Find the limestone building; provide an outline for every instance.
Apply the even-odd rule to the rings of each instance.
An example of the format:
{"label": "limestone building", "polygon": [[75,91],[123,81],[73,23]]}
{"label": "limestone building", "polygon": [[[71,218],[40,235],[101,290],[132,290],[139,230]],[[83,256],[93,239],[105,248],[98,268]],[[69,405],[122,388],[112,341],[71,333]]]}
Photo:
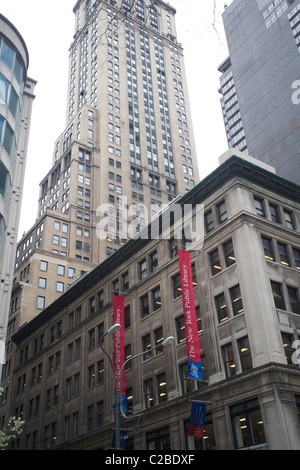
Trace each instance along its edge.
{"label": "limestone building", "polygon": [[[300,374],[298,361],[295,353],[300,332],[299,282],[300,278],[299,201],[299,187],[277,176],[273,169],[234,150],[224,155],[218,168],[191,191],[174,203],[182,206],[204,204],[204,247],[191,253],[195,301],[204,377],[204,383],[190,380],[187,374],[187,354],[177,250],[185,245],[186,240],[164,239],[141,238],[129,241],[111,256],[71,287],[41,313],[13,335],[16,351],[12,377],[8,388],[6,408],[0,406],[0,417],[13,412],[25,419],[24,433],[13,444],[13,449],[106,449],[112,445],[113,427],[112,399],[113,379],[110,363],[98,344],[100,338],[113,324],[113,293],[118,292],[125,296],[125,358],[145,352],[126,366],[127,415],[133,413],[143,415],[129,421],[124,418],[121,422],[122,429],[128,429],[127,449],[174,450],[199,448],[224,450],[233,449],[300,449],[299,396]],[[191,410],[191,400],[204,401],[207,405],[203,440],[187,438],[186,432]],[[108,334],[104,339],[105,350],[112,355],[113,350],[112,338]],[[174,336],[175,343],[162,351],[161,341],[169,336]],[[148,352],[152,346],[157,346],[156,351]]]}

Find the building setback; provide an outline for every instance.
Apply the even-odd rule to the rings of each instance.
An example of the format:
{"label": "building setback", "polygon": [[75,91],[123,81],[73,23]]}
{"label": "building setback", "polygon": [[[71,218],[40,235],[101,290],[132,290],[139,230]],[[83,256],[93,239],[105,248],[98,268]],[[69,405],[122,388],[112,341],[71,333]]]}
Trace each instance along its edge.
{"label": "building setback", "polygon": [[25,169],[31,117],[32,103],[34,99],[34,90],[36,82],[27,76],[29,61],[28,50],[22,37],[15,27],[0,13],[0,281],[0,296],[1,300],[0,307],[0,377],[3,357],[6,334],[11,293],[13,283],[14,263],[17,241]]}
{"label": "building setback", "polygon": [[300,184],[300,102],[298,98],[299,92],[300,49],[299,36],[300,14],[300,2],[289,0],[234,0],[224,11],[223,20],[229,52],[229,57],[218,68],[221,73],[220,82],[221,104],[229,147],[233,147],[245,152],[262,161],[275,167],[279,175],[297,184]]}
{"label": "building setback", "polygon": [[[11,444],[13,449],[106,449],[112,445],[113,429],[112,399],[113,379],[109,361],[99,346],[99,339],[113,324],[113,292],[123,293],[125,297],[125,358],[145,351],[145,355],[129,362],[126,373],[127,414],[143,415],[128,421],[122,418],[121,427],[128,429],[127,449],[173,450],[201,448],[222,450],[248,448],[255,449],[300,449],[299,396],[300,372],[294,353],[300,332],[299,282],[300,278],[299,207],[300,195],[298,186],[276,175],[272,169],[236,151],[223,156],[221,166],[175,204],[204,205],[205,234],[203,248],[191,253],[195,301],[204,377],[204,382],[191,381],[187,375],[187,356],[177,250],[185,244],[185,240],[163,239],[158,240],[144,239],[130,240],[110,257],[74,284],[39,315],[16,332],[12,339],[16,345],[13,373],[6,390],[6,405],[0,406],[0,416],[20,415],[26,420],[21,438]],[[207,402],[204,440],[186,438],[186,434],[192,400]],[[160,348],[161,341],[171,335],[175,337],[175,343],[164,350]],[[104,340],[104,347],[110,355],[113,349],[112,338],[108,334]],[[152,346],[157,346],[156,352],[148,352]]]}

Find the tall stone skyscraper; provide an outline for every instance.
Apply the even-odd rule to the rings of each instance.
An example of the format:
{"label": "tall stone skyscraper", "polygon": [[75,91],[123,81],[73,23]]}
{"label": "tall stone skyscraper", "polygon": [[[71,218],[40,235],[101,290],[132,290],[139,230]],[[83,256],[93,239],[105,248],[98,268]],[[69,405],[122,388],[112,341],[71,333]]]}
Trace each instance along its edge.
{"label": "tall stone skyscraper", "polygon": [[[149,223],[154,213],[176,197],[189,191],[199,180],[182,45],[177,40],[175,22],[175,8],[162,1],[101,1],[79,0],[74,7],[75,31],[70,50],[66,127],[55,143],[52,167],[41,182],[36,222],[19,242],[16,253],[14,283],[11,301],[9,331],[14,332],[17,327],[30,320],[53,302],[76,280],[113,253],[131,236]],[[101,226],[101,212],[104,220]],[[99,225],[103,228],[99,235]]]}
{"label": "tall stone skyscraper", "polygon": [[298,184],[300,183],[300,47],[299,36],[300,14],[300,2],[296,0],[235,0],[224,10],[223,19],[229,52],[229,57],[220,65],[221,79],[222,108],[229,146],[239,149],[276,168],[277,174]]}

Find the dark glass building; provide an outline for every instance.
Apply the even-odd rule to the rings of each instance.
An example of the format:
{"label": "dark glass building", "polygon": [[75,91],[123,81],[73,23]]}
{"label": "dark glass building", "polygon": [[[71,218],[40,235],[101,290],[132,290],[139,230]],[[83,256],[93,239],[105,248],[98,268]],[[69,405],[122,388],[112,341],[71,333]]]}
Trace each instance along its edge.
{"label": "dark glass building", "polygon": [[278,175],[299,184],[300,180],[300,100],[298,100],[300,77],[300,4],[297,0],[235,0],[224,10],[223,19],[230,56],[220,65],[219,70],[222,74],[220,92],[222,96],[221,102],[229,147],[237,148],[274,167]]}

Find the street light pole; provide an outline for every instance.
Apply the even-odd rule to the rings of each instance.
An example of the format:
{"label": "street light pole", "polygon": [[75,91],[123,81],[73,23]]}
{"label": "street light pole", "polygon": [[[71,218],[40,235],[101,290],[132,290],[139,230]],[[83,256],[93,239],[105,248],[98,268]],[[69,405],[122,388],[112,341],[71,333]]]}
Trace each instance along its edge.
{"label": "street light pole", "polygon": [[[101,336],[100,341],[100,346],[102,350],[105,354],[109,360],[112,369],[114,380],[114,384],[113,401],[114,409],[115,431],[115,441],[116,449],[120,449],[120,396],[118,392],[117,385],[118,378],[116,372],[112,359],[106,351],[103,346],[104,337],[108,334],[112,334],[116,333],[120,330],[121,326],[120,324],[116,323],[105,333]],[[117,349],[117,359],[116,357],[117,370],[118,372],[119,361],[118,346]]]}
{"label": "street light pole", "polygon": [[[121,327],[121,324],[114,324],[106,333],[101,336],[100,341],[100,346],[102,350],[108,358],[112,368],[114,380],[114,387],[115,387],[113,395],[114,410],[115,430],[115,443],[116,449],[120,449],[121,438],[120,437],[120,420],[121,414],[125,419],[130,419],[141,416],[143,415],[141,414],[126,416],[121,406],[122,378],[123,371],[125,367],[128,362],[145,354],[145,351],[144,351],[129,358],[122,365],[120,370],[120,374],[118,373],[119,369],[119,345],[117,340],[116,355],[116,367],[115,367],[111,358],[108,354],[103,347],[103,343],[104,337],[108,334],[118,333]],[[162,346],[167,346],[174,343],[175,339],[173,336],[169,336],[162,342]],[[149,353],[156,349],[160,345],[157,345],[147,351]]]}

